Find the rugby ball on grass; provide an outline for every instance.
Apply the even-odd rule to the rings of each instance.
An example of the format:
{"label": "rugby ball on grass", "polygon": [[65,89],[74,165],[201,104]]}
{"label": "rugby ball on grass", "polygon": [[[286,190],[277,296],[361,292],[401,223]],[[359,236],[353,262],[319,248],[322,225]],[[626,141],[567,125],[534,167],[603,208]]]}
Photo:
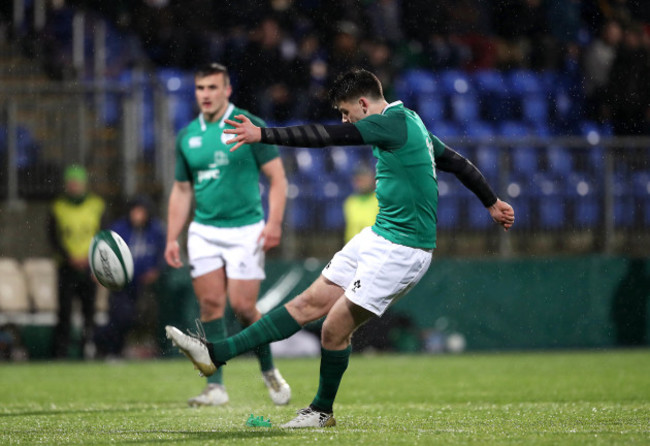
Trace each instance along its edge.
{"label": "rugby ball on grass", "polygon": [[89,250],[89,264],[92,272],[100,284],[112,291],[118,291],[123,289],[129,284],[133,277],[133,270],[134,268],[132,255],[125,241],[115,232],[108,230],[102,230],[96,234],[92,240]]}

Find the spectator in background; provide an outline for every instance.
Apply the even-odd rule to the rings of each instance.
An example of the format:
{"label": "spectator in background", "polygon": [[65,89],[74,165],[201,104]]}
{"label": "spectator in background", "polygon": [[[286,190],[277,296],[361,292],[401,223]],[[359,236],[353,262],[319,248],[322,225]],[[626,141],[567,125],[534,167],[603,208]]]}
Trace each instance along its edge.
{"label": "spectator in background", "polygon": [[617,22],[612,20],[605,23],[601,30],[600,36],[592,41],[586,49],[584,53],[583,61],[584,79],[584,89],[588,107],[587,112],[590,118],[595,119],[600,119],[604,118],[603,111],[605,90],[609,82],[609,77],[614,60],[623,35],[621,25]]}
{"label": "spectator in background", "polygon": [[644,39],[642,28],[637,24],[633,24],[625,30],[622,44],[613,62],[606,94],[605,101],[608,107],[614,129],[615,135],[637,135],[650,134],[650,87],[648,81],[650,77],[650,49]]}
{"label": "spectator in background", "polygon": [[350,240],[364,228],[374,225],[379,210],[378,203],[375,192],[375,183],[374,172],[368,167],[363,165],[354,172],[353,181],[354,192],[344,202],[343,206],[344,210],[345,228],[344,239],[346,244]]}
{"label": "spectator in background", "polygon": [[165,242],[165,233],[162,222],[153,215],[153,204],[147,196],[138,196],[130,201],[127,215],[113,223],[111,229],[120,235],[126,242],[132,254],[134,262],[134,273],[132,282],[124,290],[111,293],[109,303],[109,317],[108,324],[97,329],[96,343],[99,355],[113,357],[122,356],[127,336],[136,323],[141,322],[144,316],[138,306],[143,296],[158,279],[163,265]]}
{"label": "spectator in background", "polygon": [[58,358],[67,358],[69,353],[72,305],[73,299],[79,299],[83,317],[83,328],[81,340],[82,353],[85,358],[93,358],[95,351],[93,342],[96,283],[89,269],[88,252],[92,238],[100,230],[105,211],[105,202],[101,197],[88,191],[87,171],[79,165],[70,165],[64,172],[65,192],[52,203],[48,223],[48,233],[58,264],[58,322],[54,332],[53,347],[53,357]]}
{"label": "spectator in background", "polygon": [[237,95],[239,102],[248,104],[253,112],[261,114],[266,119],[282,122],[292,117],[296,99],[292,91],[292,73],[290,69],[290,64],[296,56],[296,45],[291,39],[285,39],[283,31],[275,17],[266,17],[254,32],[252,41],[247,45],[241,60],[237,61],[239,80]]}

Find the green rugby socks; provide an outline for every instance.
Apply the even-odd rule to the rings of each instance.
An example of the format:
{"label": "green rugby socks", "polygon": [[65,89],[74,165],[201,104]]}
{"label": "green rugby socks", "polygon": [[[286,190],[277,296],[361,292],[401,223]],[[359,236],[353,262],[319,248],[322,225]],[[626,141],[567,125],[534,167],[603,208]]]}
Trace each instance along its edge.
{"label": "green rugby socks", "polygon": [[287,338],[300,330],[301,326],[289,313],[285,307],[282,306],[269,312],[260,319],[239,333],[226,339],[212,344],[212,358],[220,363],[226,362],[230,359],[255,348],[269,343]]}
{"label": "green rugby socks", "polygon": [[342,377],[348,366],[351,352],[351,344],[346,349],[340,350],[327,350],[321,347],[321,358],[319,387],[316,396],[312,402],[311,407],[320,411],[331,413],[333,412],[333,405]]}

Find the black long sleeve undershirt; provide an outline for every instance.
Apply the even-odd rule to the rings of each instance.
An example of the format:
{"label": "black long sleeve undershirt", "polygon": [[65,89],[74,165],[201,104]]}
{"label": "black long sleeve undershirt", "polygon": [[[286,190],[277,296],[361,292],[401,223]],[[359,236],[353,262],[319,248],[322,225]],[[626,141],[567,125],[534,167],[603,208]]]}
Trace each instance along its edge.
{"label": "black long sleeve undershirt", "polygon": [[[297,147],[308,147],[315,148],[336,145],[365,145],[362,135],[353,124],[345,123],[336,125],[310,124],[287,127],[261,129],[261,143]],[[452,173],[471,191],[479,198],[485,207],[489,207],[497,201],[497,197],[479,170],[468,160],[450,148],[446,146],[444,152],[435,160],[437,168],[442,171]]]}
{"label": "black long sleeve undershirt", "polygon": [[261,137],[262,143],[296,147],[308,147],[315,148],[336,145],[363,145],[364,143],[362,136],[358,129],[352,124],[346,123],[334,125],[310,124],[287,127],[271,128],[262,128]]}
{"label": "black long sleeve undershirt", "polygon": [[454,174],[461,182],[466,187],[477,196],[485,207],[491,206],[498,200],[496,195],[480,171],[468,160],[450,148],[445,145],[445,149],[441,155],[435,159],[438,170]]}

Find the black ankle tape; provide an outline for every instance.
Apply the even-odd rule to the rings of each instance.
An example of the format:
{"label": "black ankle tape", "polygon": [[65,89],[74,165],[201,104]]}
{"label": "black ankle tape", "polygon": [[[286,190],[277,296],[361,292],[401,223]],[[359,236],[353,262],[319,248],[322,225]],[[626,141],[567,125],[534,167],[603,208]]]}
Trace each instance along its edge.
{"label": "black ankle tape", "polygon": [[207,347],[210,358],[214,365],[218,368],[226,364],[226,362],[219,361],[218,362],[214,356],[213,350],[213,344],[209,342],[204,343]]}

